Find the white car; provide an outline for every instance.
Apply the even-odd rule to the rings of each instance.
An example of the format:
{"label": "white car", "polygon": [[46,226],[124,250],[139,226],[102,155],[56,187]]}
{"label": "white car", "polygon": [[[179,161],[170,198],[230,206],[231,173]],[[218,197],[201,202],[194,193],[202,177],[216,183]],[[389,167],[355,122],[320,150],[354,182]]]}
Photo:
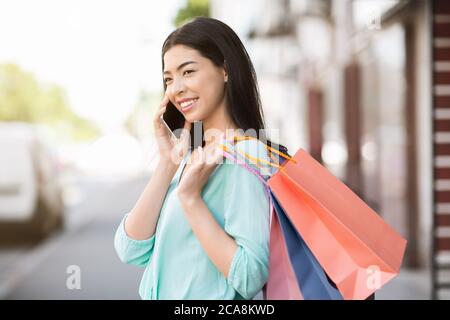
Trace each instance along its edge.
{"label": "white car", "polygon": [[11,243],[33,242],[41,240],[51,232],[63,226],[64,205],[62,199],[62,194],[55,160],[40,137],[37,128],[30,124],[14,122],[0,122],[0,244]]}

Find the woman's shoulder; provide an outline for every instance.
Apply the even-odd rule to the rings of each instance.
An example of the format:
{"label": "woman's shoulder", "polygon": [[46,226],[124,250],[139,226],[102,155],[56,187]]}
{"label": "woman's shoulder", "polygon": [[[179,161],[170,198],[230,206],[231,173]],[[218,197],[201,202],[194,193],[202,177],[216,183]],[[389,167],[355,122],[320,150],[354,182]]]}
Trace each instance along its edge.
{"label": "woman's shoulder", "polygon": [[265,144],[261,141],[257,139],[248,139],[246,140],[242,140],[237,142],[235,145],[236,150],[241,151],[239,152],[244,152],[253,157],[266,160],[267,162],[270,159],[268,153],[266,144]]}
{"label": "woman's shoulder", "polygon": [[[236,158],[242,161],[245,157],[245,163],[251,167],[256,168],[255,164],[258,163],[259,167],[271,171],[272,169],[267,163],[271,161],[267,148],[266,144],[261,141],[257,139],[249,139],[243,140],[237,142],[233,147],[236,152]],[[227,159],[226,162],[234,165],[240,167],[238,164],[234,163],[229,159]]]}

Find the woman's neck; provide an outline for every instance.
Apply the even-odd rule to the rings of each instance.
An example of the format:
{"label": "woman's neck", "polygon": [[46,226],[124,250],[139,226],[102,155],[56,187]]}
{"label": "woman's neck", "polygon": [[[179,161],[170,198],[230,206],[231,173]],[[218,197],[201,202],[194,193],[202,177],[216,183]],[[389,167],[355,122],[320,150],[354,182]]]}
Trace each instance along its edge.
{"label": "woman's neck", "polygon": [[215,130],[213,131],[216,135],[220,131],[221,134],[225,134],[229,129],[237,130],[238,128],[237,126],[229,116],[226,108],[225,103],[221,104],[211,116],[203,120],[203,129],[205,134],[210,130]]}

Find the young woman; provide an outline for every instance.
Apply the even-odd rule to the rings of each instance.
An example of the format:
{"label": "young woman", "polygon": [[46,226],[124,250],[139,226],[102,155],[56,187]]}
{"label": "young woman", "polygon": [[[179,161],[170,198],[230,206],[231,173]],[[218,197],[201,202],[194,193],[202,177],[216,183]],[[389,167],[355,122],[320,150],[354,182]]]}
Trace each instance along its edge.
{"label": "young woman", "polygon": [[[263,287],[268,277],[269,245],[269,202],[262,183],[252,174],[237,164],[225,159],[216,151],[219,139],[213,138],[197,149],[190,148],[185,135],[173,140],[160,117],[170,105],[176,107],[183,115],[185,120],[184,129],[189,132],[194,121],[202,121],[206,138],[208,131],[223,133],[230,129],[240,129],[245,132],[252,128],[258,135],[264,124],[254,69],[245,48],[233,30],[218,20],[206,18],[198,18],[171,33],[163,44],[162,57],[165,96],[154,119],[154,126],[160,154],[160,160],[147,186],[130,212],[126,214],[115,234],[115,248],[122,262],[145,267],[139,290],[142,299],[252,299]],[[234,144],[235,148],[266,161],[270,161],[262,142],[258,140],[245,140]],[[174,150],[182,145],[182,163],[177,163],[173,158]]]}

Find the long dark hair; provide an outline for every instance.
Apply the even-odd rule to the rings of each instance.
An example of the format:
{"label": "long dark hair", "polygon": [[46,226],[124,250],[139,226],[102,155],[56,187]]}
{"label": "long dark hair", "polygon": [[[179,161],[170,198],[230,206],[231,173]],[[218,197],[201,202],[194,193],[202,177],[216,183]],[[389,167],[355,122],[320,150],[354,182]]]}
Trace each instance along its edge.
{"label": "long dark hair", "polygon": [[[198,17],[190,22],[180,27],[171,33],[164,42],[162,49],[162,67],[164,72],[164,54],[171,48],[176,45],[184,45],[198,51],[201,55],[210,60],[218,67],[224,68],[228,74],[228,80],[226,87],[227,110],[233,121],[239,128],[245,130],[254,129],[256,133],[256,137],[274,148],[287,153],[287,149],[284,146],[275,144],[268,140],[264,133],[265,126],[263,110],[261,104],[256,75],[252,62],[243,44],[235,32],[226,24],[216,19],[202,17]],[[166,89],[166,84],[163,79],[164,92]],[[182,122],[179,127],[184,126]]]}

